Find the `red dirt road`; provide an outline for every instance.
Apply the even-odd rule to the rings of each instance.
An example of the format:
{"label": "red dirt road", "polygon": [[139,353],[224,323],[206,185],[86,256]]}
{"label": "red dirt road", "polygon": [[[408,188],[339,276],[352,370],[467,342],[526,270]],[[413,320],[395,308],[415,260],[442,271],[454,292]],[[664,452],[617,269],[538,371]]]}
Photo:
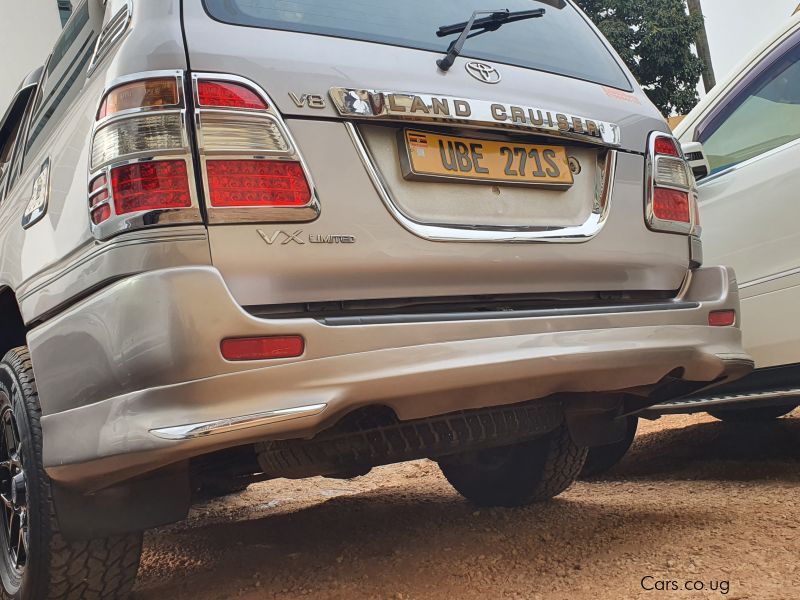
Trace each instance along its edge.
{"label": "red dirt road", "polygon": [[255,485],[243,493],[195,507],[185,523],[148,533],[135,596],[136,600],[244,598],[401,599],[448,599],[509,598],[526,599],[671,598],[800,599],[800,410],[793,417],[766,424],[726,425],[706,416],[674,417],[643,423],[631,454],[607,477],[577,484],[553,502],[522,509],[476,510],[453,491],[433,463],[425,461],[381,468],[354,480],[273,481]]}

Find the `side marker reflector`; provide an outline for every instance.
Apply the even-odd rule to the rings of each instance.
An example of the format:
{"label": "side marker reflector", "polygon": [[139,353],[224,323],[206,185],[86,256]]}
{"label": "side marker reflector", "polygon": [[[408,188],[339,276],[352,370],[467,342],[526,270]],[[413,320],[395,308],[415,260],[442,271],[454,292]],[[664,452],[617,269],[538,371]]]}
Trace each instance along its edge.
{"label": "side marker reflector", "polygon": [[709,313],[708,320],[709,326],[720,327],[724,327],[733,326],[736,321],[736,312],[733,310],[720,310],[718,311],[713,311]]}
{"label": "side marker reflector", "polygon": [[222,340],[220,348],[223,356],[226,360],[233,361],[260,360],[291,358],[300,356],[304,353],[305,345],[303,337],[296,335],[288,336],[273,336],[242,338],[230,338]]}

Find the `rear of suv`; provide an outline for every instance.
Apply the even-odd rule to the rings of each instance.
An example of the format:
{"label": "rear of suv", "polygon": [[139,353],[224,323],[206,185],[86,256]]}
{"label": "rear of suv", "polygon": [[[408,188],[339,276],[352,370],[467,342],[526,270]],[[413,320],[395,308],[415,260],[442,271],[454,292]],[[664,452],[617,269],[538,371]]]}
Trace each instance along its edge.
{"label": "rear of suv", "polygon": [[135,577],[144,529],[183,519],[194,497],[242,489],[254,481],[283,477],[355,477],[378,465],[420,458],[434,458],[456,490],[477,504],[512,506],[543,500],[565,491],[581,470],[588,450],[624,437],[627,416],[655,403],[745,375],[753,363],[741,347],[735,274],[724,267],[703,268],[693,176],[665,123],[601,35],[571,2],[511,0],[498,12],[473,1],[379,5],[263,0],[85,0],[77,6],[46,65],[24,81],[0,127],[3,359],[0,365],[0,496],[4,501],[0,577],[11,597],[110,597],[128,593]]}

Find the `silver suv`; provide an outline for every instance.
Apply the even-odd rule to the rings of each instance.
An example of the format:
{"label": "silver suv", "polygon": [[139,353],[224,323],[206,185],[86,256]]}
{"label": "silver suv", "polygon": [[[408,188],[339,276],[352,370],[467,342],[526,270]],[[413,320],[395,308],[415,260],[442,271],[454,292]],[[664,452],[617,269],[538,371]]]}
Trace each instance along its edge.
{"label": "silver suv", "polygon": [[85,0],[79,3],[45,66],[25,79],[0,125],[0,235],[1,253],[0,476],[0,575],[8,597],[123,597],[134,583],[144,529],[183,519],[194,497],[243,489],[252,481],[281,477],[355,477],[377,465],[426,457],[435,459],[457,491],[477,504],[511,506],[550,498],[570,486],[590,448],[622,439],[627,416],[654,403],[744,375],[753,365],[741,346],[735,274],[723,267],[702,268],[694,179],[665,123],[602,36],[570,1],[507,0],[500,12],[474,0],[339,3],[333,0]]}

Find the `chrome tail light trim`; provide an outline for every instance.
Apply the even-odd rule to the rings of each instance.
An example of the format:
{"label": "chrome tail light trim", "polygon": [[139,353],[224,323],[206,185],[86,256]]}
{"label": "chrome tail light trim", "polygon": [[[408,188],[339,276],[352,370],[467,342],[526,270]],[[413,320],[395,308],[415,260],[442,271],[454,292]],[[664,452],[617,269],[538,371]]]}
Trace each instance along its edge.
{"label": "chrome tail light trim", "polygon": [[[192,72],[192,86],[194,102],[194,124],[200,160],[201,175],[209,224],[292,222],[309,222],[318,218],[321,210],[316,187],[307,164],[275,104],[263,88],[251,80],[236,75],[208,72]],[[302,168],[311,193],[310,201],[304,206],[222,207],[211,206],[206,162],[213,159],[236,160],[271,160],[299,162]],[[218,126],[224,123],[226,117],[237,127],[244,120],[260,124],[284,139],[287,143],[286,149],[269,147],[264,144],[247,149],[233,144],[228,146],[208,143],[217,140],[205,133],[210,119]],[[199,105],[198,84],[200,80],[237,83],[253,90],[267,105],[267,110],[209,107]]]}
{"label": "chrome tail light trim", "polygon": [[[100,119],[93,126],[91,156],[95,155],[95,136],[105,128],[117,124],[158,115],[179,115],[175,125],[180,126],[180,147],[174,148],[150,149],[104,160],[97,165],[90,165],[86,182],[91,182],[101,175],[106,175],[108,199],[99,204],[109,204],[112,216],[97,225],[91,221],[91,211],[87,209],[87,218],[95,239],[106,240],[122,232],[162,225],[199,224],[203,221],[197,189],[194,163],[192,155],[185,87],[183,70],[163,70],[137,73],[115,79],[106,86],[103,96],[98,101],[98,111],[106,93],[114,88],[127,83],[149,79],[174,78],[177,86],[179,105],[161,108],[156,106],[125,110]],[[114,168],[144,162],[151,162],[156,160],[182,160],[186,163],[189,193],[191,200],[190,207],[148,210],[116,215],[111,173]]]}
{"label": "chrome tail light trim", "polygon": [[[645,198],[645,220],[649,229],[662,233],[673,233],[700,236],[701,230],[696,218],[696,210],[698,199],[697,185],[690,167],[684,156],[678,141],[674,136],[663,132],[656,131],[651,133],[648,142],[645,164],[644,194]],[[654,205],[654,195],[656,187],[666,189],[671,189],[689,194],[689,205],[690,219],[689,223],[659,219],[655,214]],[[658,184],[656,178],[660,160],[674,161],[679,160],[683,162],[686,172],[686,186]],[[656,154],[655,147],[658,138],[667,138],[673,140],[679,153],[679,157],[675,157]]]}

